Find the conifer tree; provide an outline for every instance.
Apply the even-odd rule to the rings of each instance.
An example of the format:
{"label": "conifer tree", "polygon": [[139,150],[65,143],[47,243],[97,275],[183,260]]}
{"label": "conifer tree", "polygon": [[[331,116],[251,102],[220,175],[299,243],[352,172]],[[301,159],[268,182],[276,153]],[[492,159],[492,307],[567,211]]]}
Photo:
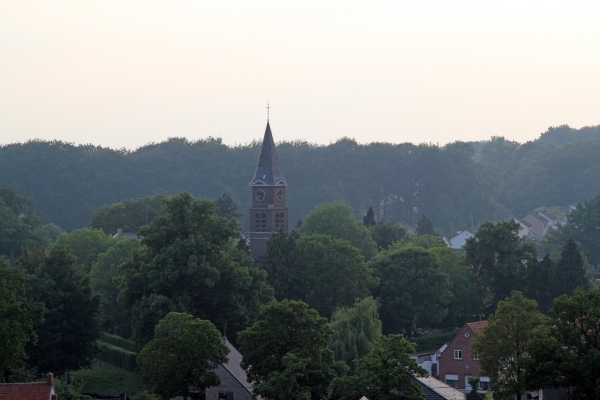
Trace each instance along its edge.
{"label": "conifer tree", "polygon": [[587,288],[589,285],[589,281],[586,276],[586,266],[582,255],[578,249],[574,240],[570,237],[561,251],[561,257],[556,270],[556,276],[553,294],[553,297],[557,297],[563,294],[572,295],[574,291],[577,287]]}
{"label": "conifer tree", "polygon": [[363,218],[363,225],[368,227],[372,226],[376,224],[373,208],[374,207],[370,206],[366,214]]}
{"label": "conifer tree", "polygon": [[424,215],[422,215],[417,224],[416,231],[415,233],[418,235],[431,235],[435,236],[436,234],[434,227],[431,221]]}

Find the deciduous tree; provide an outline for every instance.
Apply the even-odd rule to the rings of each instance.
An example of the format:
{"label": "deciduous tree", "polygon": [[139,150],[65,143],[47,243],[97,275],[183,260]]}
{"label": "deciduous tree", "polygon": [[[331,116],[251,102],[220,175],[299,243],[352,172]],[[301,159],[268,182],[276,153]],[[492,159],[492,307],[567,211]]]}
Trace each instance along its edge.
{"label": "deciduous tree", "polygon": [[495,309],[497,302],[509,296],[512,290],[524,290],[527,273],[527,268],[537,263],[537,250],[533,244],[523,244],[518,236],[519,224],[511,220],[494,223],[489,221],[482,224],[474,236],[468,238],[464,247],[467,263],[470,267],[481,307],[486,315]]}
{"label": "deciduous tree", "polygon": [[357,220],[351,208],[346,204],[338,202],[322,204],[315,207],[306,217],[302,226],[297,230],[300,235],[314,234],[325,234],[337,239],[344,239],[359,250],[364,257],[368,260],[374,256],[377,252],[377,246],[371,237],[369,230]]}
{"label": "deciduous tree", "polygon": [[137,361],[146,378],[154,383],[154,391],[159,394],[166,400],[178,396],[187,399],[192,387],[202,391],[208,387],[219,385],[220,379],[214,370],[221,364],[227,362],[228,348],[224,343],[219,332],[211,322],[194,318],[189,314],[172,312],[159,322],[154,331],[154,337],[139,353]]}
{"label": "deciduous tree", "polygon": [[74,370],[91,365],[96,347],[95,341],[100,337],[100,317],[99,310],[100,298],[93,290],[88,274],[84,271],[81,265],[76,264],[76,259],[65,246],[54,245],[47,249],[25,250],[18,262],[19,266],[26,269],[30,275],[27,284],[27,296],[35,301],[43,303],[47,310],[43,323],[36,324],[34,329],[38,337],[37,343],[27,343],[26,350],[29,357],[27,364],[29,368],[36,368],[39,372],[50,371],[60,374],[67,370]]}
{"label": "deciduous tree", "polygon": [[270,400],[291,400],[328,399],[331,391],[331,382],[342,367],[334,361],[333,352],[327,347],[333,333],[326,320],[319,315],[316,310],[310,309],[306,303],[289,300],[278,302],[274,301],[263,307],[261,313],[262,319],[239,334],[240,351],[243,355],[242,367],[246,369],[249,378],[253,383],[254,393]]}
{"label": "deciduous tree", "polygon": [[371,234],[379,249],[387,249],[393,244],[406,239],[408,235],[406,229],[402,226],[390,221],[381,220],[370,227]]}
{"label": "deciduous tree", "polygon": [[94,262],[95,262],[100,254],[108,250],[108,248],[115,244],[116,242],[111,235],[105,234],[101,229],[85,228],[77,229],[70,233],[64,233],[58,236],[55,244],[59,246],[70,246],[71,252],[77,259],[77,263],[83,265],[86,272],[90,271]]}
{"label": "deciduous tree", "polygon": [[364,261],[363,257],[358,250],[347,241],[342,239],[335,239],[326,235],[313,234],[300,237],[297,242],[299,261],[299,266],[293,280],[297,287],[291,289],[300,294],[301,299],[317,310],[322,315],[329,318],[337,307],[350,307],[357,298],[363,298],[369,295],[370,291],[378,282],[373,276],[372,270]]}
{"label": "deciduous tree", "polygon": [[534,388],[547,387],[573,388],[572,399],[581,400],[600,399],[600,288],[595,288],[588,291],[577,289],[572,297],[565,295],[561,296],[555,300],[550,312],[551,318],[536,334],[527,346],[531,361],[528,365],[528,385]]}
{"label": "deciduous tree", "polygon": [[184,310],[197,317],[209,320],[219,327],[223,327],[227,324],[231,332],[237,332],[250,323],[258,316],[260,305],[272,299],[272,289],[265,283],[266,273],[262,270],[254,267],[253,260],[244,252],[238,249],[233,239],[236,235],[236,222],[218,216],[215,204],[207,200],[196,200],[185,192],[163,201],[168,212],[141,229],[142,245],[134,254],[131,259],[119,267],[120,300],[123,305],[132,309],[133,336],[138,343],[143,344],[150,340],[153,327],[170,311]]}
{"label": "deciduous tree", "polygon": [[36,324],[43,322],[44,307],[42,303],[33,301],[25,296],[25,290],[26,272],[21,269],[14,268],[4,259],[0,257],[0,382],[18,381],[23,378],[26,357],[25,346],[28,342],[34,341],[37,337],[33,329]]}
{"label": "deciduous tree", "polygon": [[415,322],[422,325],[439,323],[447,312],[447,306],[450,296],[448,285],[448,275],[444,273],[435,256],[421,248],[415,248],[397,249],[393,247],[390,250],[380,253],[371,263],[376,275],[380,280],[380,285],[375,291],[381,306],[380,312],[383,323],[384,332],[391,333],[397,333],[404,330],[410,338]]}
{"label": "deciduous tree", "polygon": [[415,344],[409,342],[401,335],[390,335],[386,337],[380,336],[376,341],[371,352],[358,360],[356,364],[356,374],[336,380],[341,390],[343,400],[354,400],[365,396],[370,399],[385,400],[425,400],[425,395],[419,383],[415,381],[414,376],[426,376],[426,371],[420,367],[410,356],[415,350]]}
{"label": "deciduous tree", "polygon": [[547,318],[537,310],[537,303],[533,300],[526,299],[521,292],[513,291],[510,298],[499,302],[497,310],[488,320],[487,326],[477,332],[471,344],[472,349],[478,352],[482,375],[490,377],[495,391],[494,397],[500,399],[514,399],[521,400],[525,391],[529,389],[538,389],[529,387],[526,378],[527,365],[528,361],[527,345],[535,329],[541,326]]}
{"label": "deciduous tree", "polygon": [[134,251],[140,247],[140,240],[136,238],[118,237],[119,238],[113,239],[115,243],[104,252],[98,255],[97,260],[93,262],[90,274],[91,281],[94,288],[102,298],[100,308],[104,321],[104,326],[112,329],[123,337],[123,332],[130,332],[128,310],[123,308],[118,301],[119,288],[114,280],[117,276],[118,266],[128,261],[132,256]]}
{"label": "deciduous tree", "polygon": [[336,360],[344,361],[349,366],[351,371],[354,371],[354,361],[368,354],[371,350],[374,343],[382,334],[382,324],[378,315],[378,305],[375,299],[371,297],[357,300],[352,307],[337,309],[332,316],[330,325],[334,333],[329,347],[333,350]]}

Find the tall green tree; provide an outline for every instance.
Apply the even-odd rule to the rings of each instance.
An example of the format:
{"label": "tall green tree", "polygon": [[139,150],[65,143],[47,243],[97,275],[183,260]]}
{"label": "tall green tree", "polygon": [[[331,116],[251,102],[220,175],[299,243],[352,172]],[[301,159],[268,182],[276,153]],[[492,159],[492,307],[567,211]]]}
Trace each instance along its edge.
{"label": "tall green tree", "polygon": [[527,273],[527,268],[537,263],[537,250],[533,244],[523,244],[518,236],[519,224],[512,220],[495,223],[487,221],[481,225],[474,236],[468,238],[464,247],[467,264],[470,266],[481,308],[486,315],[493,311],[499,301],[509,296],[513,290],[524,290]]}
{"label": "tall green tree", "polygon": [[118,229],[123,229],[124,232],[138,232],[141,227],[150,223],[156,218],[165,214],[166,211],[162,203],[169,196],[165,193],[158,193],[153,195],[134,199],[127,199],[100,207],[94,210],[91,216],[90,227],[94,229],[101,229],[106,235],[114,235]]}
{"label": "tall green tree", "polygon": [[35,342],[37,337],[33,329],[36,324],[43,322],[44,307],[43,303],[35,302],[25,296],[25,290],[26,274],[23,270],[12,267],[5,258],[0,258],[0,382],[21,381],[25,375],[24,370],[26,357],[25,346],[28,342]]}
{"label": "tall green tree", "polygon": [[14,258],[20,256],[22,247],[37,247],[50,243],[50,238],[48,232],[44,229],[43,219],[38,216],[35,211],[35,204],[32,199],[20,195],[15,187],[6,185],[0,185],[0,256],[4,256]]}
{"label": "tall green tree", "polygon": [[430,235],[435,236],[436,234],[433,224],[425,215],[421,215],[423,216],[418,220],[416,229],[415,233],[418,235]]}
{"label": "tall green tree", "polygon": [[568,240],[572,239],[581,246],[580,250],[585,256],[591,265],[596,266],[600,265],[600,246],[597,245],[600,241],[600,230],[596,228],[600,225],[600,195],[599,195],[583,203],[578,204],[575,209],[568,214],[566,223],[549,231],[545,238],[545,243],[552,251],[553,255],[558,256]]}
{"label": "tall green tree", "polygon": [[334,238],[347,240],[352,246],[356,247],[367,260],[371,259],[377,252],[377,246],[371,237],[369,230],[357,220],[351,208],[346,204],[338,202],[327,204],[322,204],[315,207],[306,217],[303,224],[298,230],[299,235],[306,235],[314,233],[328,235]]}
{"label": "tall green tree", "polygon": [[288,233],[280,231],[271,236],[267,241],[265,253],[261,261],[261,266],[267,273],[267,281],[274,291],[274,295],[277,300],[281,300],[285,298],[298,298],[297,288],[299,284],[297,280],[299,276],[300,266],[300,257],[297,244],[297,236],[295,231]]}
{"label": "tall green tree", "polygon": [[349,366],[351,371],[354,371],[354,361],[368,354],[371,350],[375,342],[382,334],[382,324],[378,314],[378,305],[376,300],[370,296],[366,298],[357,300],[352,307],[337,309],[332,316],[330,325],[334,333],[329,346],[334,353],[335,359],[339,361],[343,361]]}
{"label": "tall green tree", "polygon": [[582,255],[579,251],[576,243],[570,238],[566,243],[561,253],[561,257],[556,268],[553,292],[553,297],[557,297],[563,294],[572,294],[577,287],[581,287],[585,289],[589,288],[591,284],[589,277],[590,277],[586,264]]}
{"label": "tall green tree", "polygon": [[448,285],[448,275],[444,273],[441,266],[434,255],[422,248],[392,249],[380,253],[371,263],[376,275],[380,280],[380,286],[374,291],[381,306],[380,311],[385,333],[398,333],[404,330],[408,337],[412,336],[414,324],[426,325],[439,323],[447,313],[447,306],[451,296]]}
{"label": "tall green tree", "polygon": [[371,352],[357,360],[356,367],[356,374],[336,380],[341,389],[343,400],[355,400],[364,396],[370,399],[387,400],[424,400],[425,396],[420,384],[414,380],[414,376],[426,376],[426,371],[420,367],[410,356],[415,350],[416,345],[408,341],[401,335],[390,335],[386,337],[380,336],[376,341]]}
{"label": "tall green tree", "polygon": [[371,269],[364,261],[363,257],[358,250],[347,241],[342,239],[335,239],[326,235],[312,234],[299,237],[297,242],[299,258],[299,267],[293,280],[297,286],[291,290],[297,292],[301,299],[317,310],[322,315],[329,319],[337,307],[350,307],[357,298],[364,298],[370,294],[370,289],[376,286],[378,282]]}
{"label": "tall green tree", "polygon": [[550,313],[551,317],[527,345],[527,350],[530,356],[530,362],[528,366],[528,381],[530,386],[534,388],[547,387],[560,387],[573,389],[571,398],[577,400],[600,399],[600,287],[585,291],[580,288],[571,296],[564,295],[555,299]]}
{"label": "tall green tree", "polygon": [[116,242],[111,235],[105,234],[101,229],[86,228],[82,228],[69,233],[64,233],[58,236],[55,244],[59,246],[70,246],[72,254],[76,256],[78,264],[82,264],[86,272],[90,271],[94,262],[95,262],[100,254],[108,250],[108,248],[115,244]]}
{"label": "tall green tree", "polygon": [[372,206],[370,206],[366,214],[363,218],[363,225],[367,227],[369,227],[374,226],[377,222],[375,218],[374,211]]}
{"label": "tall green tree", "polygon": [[139,353],[137,361],[146,378],[154,384],[154,392],[160,394],[165,400],[179,396],[186,400],[192,386],[202,391],[208,387],[219,385],[220,380],[215,371],[218,365],[227,362],[228,349],[215,326],[209,321],[193,318],[191,314],[171,312],[164,317],[157,325],[154,332],[154,337]]}
{"label": "tall green tree", "polygon": [[218,210],[218,215],[225,218],[229,219],[233,218],[237,220],[243,215],[238,212],[238,207],[230,194],[224,192],[214,201],[217,206]]}
{"label": "tall green tree", "polygon": [[391,221],[380,220],[380,221],[370,227],[370,231],[373,239],[376,243],[379,249],[386,249],[395,243],[404,240],[408,237],[407,230],[402,226]]}
{"label": "tall green tree", "polygon": [[25,250],[17,264],[30,274],[27,284],[27,297],[44,304],[47,310],[43,323],[37,323],[34,328],[38,338],[36,343],[29,342],[26,347],[28,357],[27,364],[29,368],[35,368],[40,372],[51,371],[59,375],[68,370],[74,370],[91,365],[96,347],[95,341],[100,337],[100,315],[99,311],[100,297],[94,292],[88,275],[76,261],[75,257],[66,246],[54,245],[47,249]]}
{"label": "tall green tree", "polygon": [[494,388],[494,397],[500,399],[514,399],[521,400],[528,389],[538,389],[529,387],[526,377],[528,358],[527,345],[534,331],[546,321],[546,317],[538,311],[536,302],[525,298],[521,292],[513,291],[511,297],[499,302],[497,310],[488,320],[487,326],[477,333],[471,344],[472,349],[478,352],[482,375],[490,377]]}
{"label": "tall green tree", "polygon": [[227,326],[231,332],[237,332],[257,318],[261,305],[272,299],[272,290],[266,283],[266,272],[254,267],[253,260],[243,251],[238,249],[233,239],[236,235],[236,222],[218,216],[215,204],[207,200],[196,200],[189,194],[184,192],[163,201],[168,212],[141,229],[142,244],[130,260],[120,266],[118,281],[120,288],[119,299],[125,307],[131,307],[132,315],[133,337],[140,345],[150,341],[153,327],[169,312],[182,310],[202,319],[206,319],[221,327]]}
{"label": "tall green tree", "polygon": [[112,239],[115,243],[104,252],[99,254],[95,262],[93,262],[90,273],[90,278],[93,286],[96,291],[102,298],[100,309],[104,322],[103,324],[105,328],[110,328],[116,333],[122,336],[127,336],[130,331],[128,310],[123,308],[118,301],[119,287],[115,281],[119,266],[129,260],[132,256],[134,251],[140,247],[140,240],[136,238],[117,237],[116,239]]}
{"label": "tall green tree", "polygon": [[268,400],[295,400],[328,399],[331,392],[331,382],[342,367],[334,362],[333,352],[327,347],[333,333],[326,319],[321,317],[315,309],[310,309],[306,303],[289,300],[278,302],[274,301],[263,307],[261,313],[262,319],[239,334],[240,351],[243,355],[242,367],[247,371],[249,380],[253,382],[254,393]]}
{"label": "tall green tree", "polygon": [[477,317],[481,315],[481,310],[479,306],[472,275],[470,273],[463,256],[454,250],[445,245],[442,247],[432,247],[428,249],[429,253],[435,256],[441,267],[443,272],[448,275],[449,287],[451,294],[447,307],[449,311],[439,325],[447,327],[452,327],[461,326]]}
{"label": "tall green tree", "polygon": [[549,254],[546,254],[541,262],[532,262],[528,267],[526,272],[527,276],[525,288],[525,295],[529,298],[536,301],[540,310],[544,313],[548,312],[552,304],[554,284],[555,285],[556,266]]}

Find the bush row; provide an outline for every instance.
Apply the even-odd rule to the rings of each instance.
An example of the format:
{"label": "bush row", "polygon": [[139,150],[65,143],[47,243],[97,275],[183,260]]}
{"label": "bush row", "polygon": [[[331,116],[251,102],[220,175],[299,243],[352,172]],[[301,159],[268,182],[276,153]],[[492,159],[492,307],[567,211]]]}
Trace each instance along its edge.
{"label": "bush row", "polygon": [[101,341],[105,342],[132,352],[137,353],[138,349],[137,345],[133,341],[129,340],[117,335],[107,333],[103,333],[103,338],[102,336]]}
{"label": "bush row", "polygon": [[417,345],[416,352],[421,353],[419,352],[433,351],[437,350],[441,347],[446,343],[450,342],[457,332],[448,332],[445,333],[427,336],[407,339]]}
{"label": "bush row", "polygon": [[135,352],[129,351],[115,345],[101,341],[97,342],[99,350],[97,357],[98,359],[122,368],[129,371],[137,371],[136,354]]}

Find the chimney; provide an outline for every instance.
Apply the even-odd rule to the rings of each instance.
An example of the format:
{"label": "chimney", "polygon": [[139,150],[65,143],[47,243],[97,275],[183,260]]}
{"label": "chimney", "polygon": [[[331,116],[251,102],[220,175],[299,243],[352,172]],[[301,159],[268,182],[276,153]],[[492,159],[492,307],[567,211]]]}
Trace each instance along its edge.
{"label": "chimney", "polygon": [[51,386],[52,387],[54,383],[54,378],[52,373],[48,373],[45,377],[46,377],[46,382],[47,386]]}

